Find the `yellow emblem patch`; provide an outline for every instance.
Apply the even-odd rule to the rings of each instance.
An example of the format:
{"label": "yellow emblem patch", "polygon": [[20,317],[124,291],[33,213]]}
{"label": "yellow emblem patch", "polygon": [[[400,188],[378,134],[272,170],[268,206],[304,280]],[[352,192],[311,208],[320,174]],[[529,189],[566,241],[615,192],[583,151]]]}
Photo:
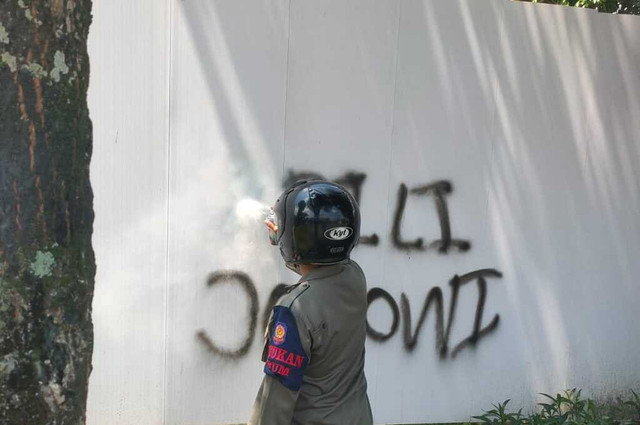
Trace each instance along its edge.
{"label": "yellow emblem patch", "polygon": [[277,322],[275,326],[272,340],[273,344],[278,345],[282,344],[285,340],[287,331],[287,328],[285,324],[281,322]]}

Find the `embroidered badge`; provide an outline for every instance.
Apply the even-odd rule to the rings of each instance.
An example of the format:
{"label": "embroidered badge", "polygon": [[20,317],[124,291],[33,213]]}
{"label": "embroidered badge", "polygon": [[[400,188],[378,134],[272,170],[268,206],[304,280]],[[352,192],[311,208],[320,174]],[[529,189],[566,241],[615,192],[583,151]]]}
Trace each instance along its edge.
{"label": "embroidered badge", "polygon": [[272,341],[274,345],[280,345],[285,341],[287,330],[287,325],[281,322],[278,322],[275,326]]}

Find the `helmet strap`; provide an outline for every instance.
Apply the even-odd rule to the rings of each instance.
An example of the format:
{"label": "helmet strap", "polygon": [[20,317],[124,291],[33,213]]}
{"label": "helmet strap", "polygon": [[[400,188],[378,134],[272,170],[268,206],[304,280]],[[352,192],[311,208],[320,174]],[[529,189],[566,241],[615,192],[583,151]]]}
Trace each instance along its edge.
{"label": "helmet strap", "polygon": [[300,269],[300,265],[298,264],[287,262],[285,264],[287,268],[288,268],[298,274],[301,275]]}

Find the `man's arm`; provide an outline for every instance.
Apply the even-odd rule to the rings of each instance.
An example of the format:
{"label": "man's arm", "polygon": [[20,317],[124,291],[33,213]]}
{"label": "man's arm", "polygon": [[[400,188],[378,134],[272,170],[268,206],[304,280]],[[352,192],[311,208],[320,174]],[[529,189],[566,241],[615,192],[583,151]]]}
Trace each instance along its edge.
{"label": "man's arm", "polygon": [[290,308],[282,306],[276,306],[273,311],[267,336],[267,342],[263,356],[265,376],[255,401],[250,420],[248,425],[286,425],[291,423],[295,405],[302,382],[304,371],[310,360],[311,350],[311,340],[308,328],[302,318],[296,316]]}
{"label": "man's arm", "polygon": [[263,380],[254,404],[248,425],[287,425],[291,423],[295,404],[298,396],[298,391],[293,391],[285,387],[274,378],[272,376],[266,375]]}

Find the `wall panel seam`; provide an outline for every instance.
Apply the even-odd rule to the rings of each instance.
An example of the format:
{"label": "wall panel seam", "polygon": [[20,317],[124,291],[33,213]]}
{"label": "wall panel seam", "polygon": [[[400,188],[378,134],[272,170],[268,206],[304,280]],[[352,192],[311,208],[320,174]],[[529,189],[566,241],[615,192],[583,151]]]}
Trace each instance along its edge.
{"label": "wall panel seam", "polygon": [[164,309],[163,316],[164,316],[163,359],[162,398],[162,424],[166,425],[167,407],[168,346],[169,310],[169,267],[170,245],[170,229],[171,177],[171,143],[172,75],[173,25],[174,21],[173,8],[173,0],[166,0],[168,4],[168,13],[169,17],[168,26],[169,33],[168,38],[168,53],[166,69],[167,73],[165,91],[166,89],[166,122],[165,126],[166,136],[166,178],[165,183],[166,187],[165,240],[166,242],[165,255]]}

